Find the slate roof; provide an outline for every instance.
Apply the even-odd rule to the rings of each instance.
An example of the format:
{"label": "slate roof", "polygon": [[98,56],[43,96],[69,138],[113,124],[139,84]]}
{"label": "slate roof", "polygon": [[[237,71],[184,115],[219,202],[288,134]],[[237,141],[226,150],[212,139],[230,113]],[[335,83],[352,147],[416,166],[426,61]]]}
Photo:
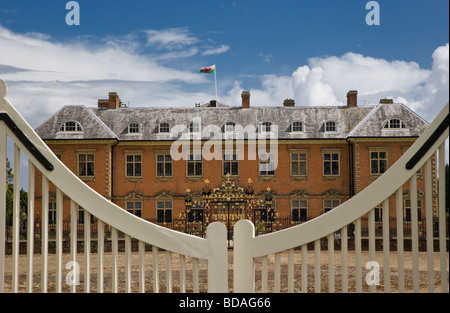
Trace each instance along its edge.
{"label": "slate roof", "polygon": [[[278,127],[278,139],[345,139],[351,137],[419,137],[429,124],[403,104],[380,104],[375,106],[339,107],[253,107],[245,109],[238,107],[230,107],[223,105],[216,107],[203,106],[192,108],[157,108],[147,107],[137,108],[100,109],[96,107],[74,106],[65,106],[37,128],[36,131],[43,140],[61,139],[117,139],[121,141],[145,141],[174,140],[178,138],[170,135],[158,133],[158,125],[162,122],[168,122],[171,128],[176,125],[187,125],[195,119],[200,118],[203,130],[207,125],[217,125],[222,129],[226,122],[232,122],[243,127],[251,124],[257,129],[260,122],[270,122]],[[84,129],[82,133],[69,133],[59,132],[60,127],[66,121],[78,121]],[[405,124],[406,128],[402,130],[383,130],[383,123],[390,118],[400,118]],[[138,122],[141,126],[141,134],[128,134],[128,125],[132,122]],[[324,132],[324,125],[326,121],[334,121],[336,125],[336,132]],[[303,123],[303,132],[291,132],[291,124],[297,121]],[[202,134],[202,139],[209,139],[211,134]]]}

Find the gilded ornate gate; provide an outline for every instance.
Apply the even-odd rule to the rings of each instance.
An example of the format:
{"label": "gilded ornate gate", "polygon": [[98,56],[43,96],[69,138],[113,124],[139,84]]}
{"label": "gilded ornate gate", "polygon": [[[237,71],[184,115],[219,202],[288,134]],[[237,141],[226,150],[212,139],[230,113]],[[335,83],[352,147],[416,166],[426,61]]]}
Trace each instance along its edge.
{"label": "gilded ornate gate", "polygon": [[[230,180],[230,176],[228,174],[220,186],[212,189],[211,188],[208,180],[205,180],[205,185],[202,191],[201,200],[195,199],[195,195],[191,190],[187,190],[185,199],[186,209],[186,219],[187,217],[186,230],[189,233],[204,236],[204,231],[209,224],[215,222],[221,222],[227,227],[227,234],[228,246],[232,246],[233,234],[233,228],[236,222],[242,219],[248,219],[252,220],[255,212],[259,209],[259,204],[258,200],[254,198],[254,190],[250,178],[246,187],[236,185],[234,181]],[[201,228],[202,232],[198,231]]]}

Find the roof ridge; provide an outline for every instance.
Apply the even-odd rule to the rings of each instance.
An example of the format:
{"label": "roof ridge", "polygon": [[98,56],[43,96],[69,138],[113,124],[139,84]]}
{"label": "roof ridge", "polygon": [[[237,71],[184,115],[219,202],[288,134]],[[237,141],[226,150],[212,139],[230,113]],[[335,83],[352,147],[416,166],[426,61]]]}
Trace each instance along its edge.
{"label": "roof ridge", "polygon": [[347,137],[352,137],[354,133],[355,133],[368,121],[383,104],[380,103],[371,110],[348,134]]}
{"label": "roof ridge", "polygon": [[118,137],[105,123],[95,114],[87,107],[83,105],[81,106],[98,122],[113,136],[117,139],[119,139]]}

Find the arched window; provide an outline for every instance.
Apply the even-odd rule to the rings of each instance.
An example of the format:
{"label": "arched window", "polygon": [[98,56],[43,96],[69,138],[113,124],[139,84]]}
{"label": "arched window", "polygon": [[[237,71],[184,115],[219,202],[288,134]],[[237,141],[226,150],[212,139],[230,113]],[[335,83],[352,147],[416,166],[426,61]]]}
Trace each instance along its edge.
{"label": "arched window", "polygon": [[392,119],[387,120],[384,124],[383,128],[386,129],[404,129],[406,128],[404,122],[401,120],[396,118],[392,118]]}
{"label": "arched window", "polygon": [[200,124],[197,122],[190,122],[189,125],[189,132],[192,133],[199,133],[200,131]]}
{"label": "arched window", "polygon": [[235,123],[233,122],[227,122],[224,126],[224,132],[226,133],[230,132],[234,132],[235,128]]}
{"label": "arched window", "polygon": [[169,133],[170,131],[170,127],[169,123],[165,122],[163,122],[159,124],[159,133]]}
{"label": "arched window", "polygon": [[270,122],[261,122],[260,125],[260,132],[264,133],[265,132],[270,132],[271,130],[272,123]]}
{"label": "arched window", "polygon": [[75,121],[68,121],[64,123],[61,126],[59,131],[62,132],[83,132],[82,127],[80,123]]}
{"label": "arched window", "polygon": [[303,132],[303,123],[301,122],[297,121],[292,123],[291,128],[292,132]]}
{"label": "arched window", "polygon": [[128,134],[139,134],[141,132],[140,125],[138,122],[132,122],[128,124]]}
{"label": "arched window", "polygon": [[325,132],[336,132],[336,123],[333,121],[327,121],[325,124]]}

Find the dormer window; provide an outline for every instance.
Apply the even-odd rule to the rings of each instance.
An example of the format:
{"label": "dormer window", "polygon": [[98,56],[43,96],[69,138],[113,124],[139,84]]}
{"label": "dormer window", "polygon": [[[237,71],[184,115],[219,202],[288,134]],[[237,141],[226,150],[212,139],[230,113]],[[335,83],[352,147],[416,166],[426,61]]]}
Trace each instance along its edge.
{"label": "dormer window", "polygon": [[291,131],[294,132],[303,132],[303,124],[304,123],[296,121],[298,122],[293,122],[291,126]]}
{"label": "dormer window", "polygon": [[336,123],[333,121],[327,121],[325,124],[325,132],[336,132]]}
{"label": "dormer window", "polygon": [[271,130],[272,123],[270,122],[263,122],[261,123],[260,124],[260,132],[262,133],[266,132],[270,132]]}
{"label": "dormer window", "polygon": [[224,126],[224,131],[225,133],[229,133],[234,132],[235,128],[235,123],[233,122],[227,122]]}
{"label": "dormer window", "polygon": [[131,122],[130,124],[129,122],[128,129],[128,134],[139,134],[141,132],[141,128],[139,123],[137,122]]}
{"label": "dormer window", "polygon": [[399,119],[396,118],[392,118],[392,119],[387,120],[384,124],[383,128],[386,129],[404,129],[406,128],[404,122]]}
{"label": "dormer window", "polygon": [[159,124],[159,133],[169,133],[170,131],[170,127],[169,123],[163,122]]}
{"label": "dormer window", "polygon": [[81,124],[75,121],[68,121],[61,125],[59,132],[81,132],[83,131],[82,128]]}
{"label": "dormer window", "polygon": [[192,133],[199,133],[200,131],[200,124],[197,122],[190,122],[189,125],[189,132]]}

